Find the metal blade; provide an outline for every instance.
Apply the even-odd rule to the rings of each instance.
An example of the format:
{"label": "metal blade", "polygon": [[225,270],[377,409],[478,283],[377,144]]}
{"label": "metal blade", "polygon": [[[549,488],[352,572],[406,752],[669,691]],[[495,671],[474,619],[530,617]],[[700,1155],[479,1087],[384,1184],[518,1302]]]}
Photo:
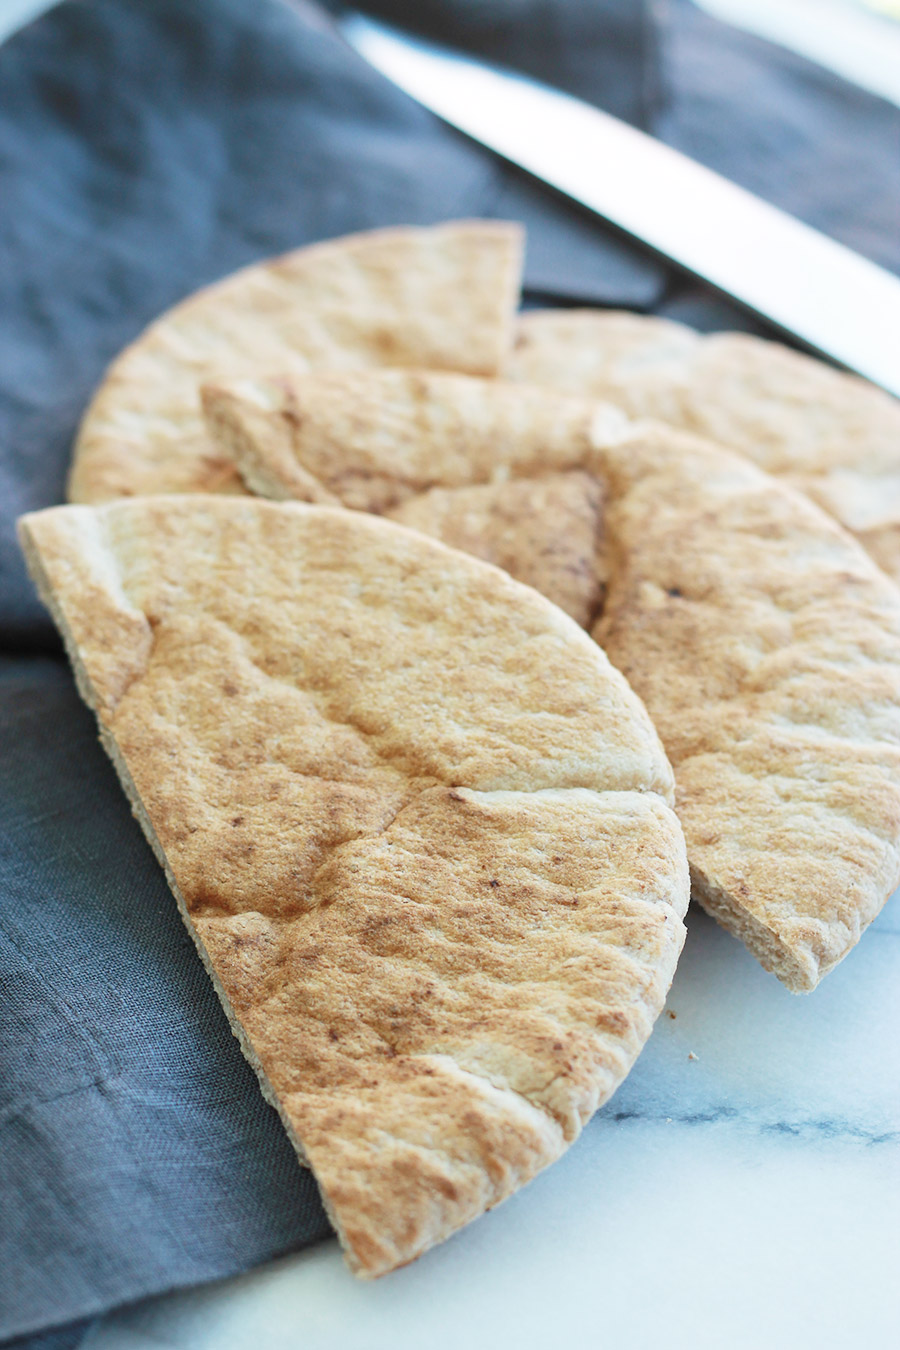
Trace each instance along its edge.
{"label": "metal blade", "polygon": [[576,98],[353,15],[340,24],[344,37],[367,60],[411,96],[461,130],[818,351],[900,396],[900,278],[640,131]]}

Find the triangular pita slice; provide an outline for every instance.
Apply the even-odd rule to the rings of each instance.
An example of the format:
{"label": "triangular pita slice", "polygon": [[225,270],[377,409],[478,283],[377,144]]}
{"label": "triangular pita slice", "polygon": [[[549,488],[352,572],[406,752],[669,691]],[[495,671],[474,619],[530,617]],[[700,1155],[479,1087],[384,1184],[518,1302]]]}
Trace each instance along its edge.
{"label": "triangular pita slice", "polygon": [[[207,386],[201,391],[210,432],[221,454],[230,456],[251,490],[266,497],[347,506],[389,516],[502,567],[539,590],[586,628],[600,607],[605,573],[602,525],[602,494],[599,481],[580,472],[599,418],[607,436],[626,428],[626,419],[616,409],[548,396],[543,390],[422,371],[390,371],[371,381],[338,371],[300,379],[249,380]],[[510,464],[515,465],[517,482],[508,482]]]}
{"label": "triangular pita slice", "polygon": [[205,433],[196,390],[201,380],[279,370],[417,365],[491,376],[508,355],[520,284],[521,230],[513,224],[472,221],[421,228],[388,229],[340,238],[250,266],[187,298],[149,326],[111,365],[81,423],[67,492],[71,501],[88,503],[128,496],[173,492],[241,492],[242,486],[230,463],[217,454]]}
{"label": "triangular pita slice", "polygon": [[349,511],[200,495],[51,509],[22,519],[21,538],[33,575],[65,639],[82,694],[98,715],[101,734],[244,1048],[299,1152],[313,1169],[353,1270],[369,1277],[405,1263],[514,1191],[562,1152],[628,1071],[661,1008],[680,951],[689,885],[682,832],[671,809],[672,774],[643,705],[580,628],[538,594],[491,567],[391,523]]}
{"label": "triangular pita slice", "polygon": [[[211,429],[260,488],[277,481],[283,495],[315,482],[333,500],[382,511],[489,558],[497,555],[496,519],[522,509],[518,532],[505,524],[503,565],[564,602],[560,558],[566,564],[571,612],[581,618],[647,704],[676,772],[677,798],[698,900],[794,992],[807,991],[848,952],[900,880],[900,594],[855,541],[807,498],[726,450],[660,424],[632,424],[602,405],[493,381],[393,372],[278,381],[206,391]],[[596,527],[578,534],[571,502],[580,496]],[[541,532],[528,511],[553,500],[556,504]],[[568,487],[568,511],[559,509],[558,483]]]}
{"label": "triangular pita slice", "polygon": [[521,581],[541,591],[587,630],[602,610],[608,566],[605,547],[603,486],[596,476],[578,470],[465,487],[435,488],[400,503],[387,513],[393,519],[501,567]]}
{"label": "triangular pita slice", "polygon": [[704,336],[669,320],[625,313],[594,311],[546,311],[521,316],[516,348],[505,372],[509,378],[540,384],[574,395],[609,399],[636,416],[658,419],[708,437],[741,452],[767,471],[800,488],[855,535],[887,573],[900,581],[900,403],[871,384],[779,344],[746,334],[720,333]]}

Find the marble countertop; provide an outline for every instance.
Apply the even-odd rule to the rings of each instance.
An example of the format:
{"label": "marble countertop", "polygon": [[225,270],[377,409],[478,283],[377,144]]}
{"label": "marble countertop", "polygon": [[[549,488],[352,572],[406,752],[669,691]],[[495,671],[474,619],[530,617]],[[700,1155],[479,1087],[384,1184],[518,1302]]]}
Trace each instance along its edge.
{"label": "marble countertop", "polygon": [[367,1285],[347,1273],[334,1240],[220,1286],[154,1300],[104,1319],[89,1335],[82,1350],[259,1350],[473,1350],[504,1345],[543,1350],[566,1342],[628,1350],[664,1345],[670,1350],[846,1350],[890,1345],[900,1324],[900,1013],[900,894],[891,901],[858,947],[811,996],[792,996],[760,968],[740,944],[693,907],[685,950],[664,1014],[631,1075],[566,1156],[513,1198],[404,1270]]}

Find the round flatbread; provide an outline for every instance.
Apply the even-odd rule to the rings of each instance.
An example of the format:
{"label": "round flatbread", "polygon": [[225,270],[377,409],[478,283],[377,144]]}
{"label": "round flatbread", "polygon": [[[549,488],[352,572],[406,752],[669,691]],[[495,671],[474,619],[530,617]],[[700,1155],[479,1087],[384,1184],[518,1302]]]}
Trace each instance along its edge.
{"label": "round flatbread", "polygon": [[668,320],[611,311],[546,311],[521,315],[516,346],[505,372],[507,378],[545,385],[566,393],[612,400],[635,417],[650,417],[708,437],[737,450],[766,470],[799,488],[853,533],[887,573],[900,581],[900,403],[871,384],[771,341],[740,333],[701,334]]}
{"label": "round flatbread", "polygon": [[500,571],[389,522],[342,510],[200,495],[52,509],[23,519],[20,534],[33,575],[65,639],[80,687],[245,1050],[300,1153],[312,1167],[353,1270],[372,1277],[404,1263],[507,1196],[560,1154],[627,1073],[661,1008],[680,952],[689,885],[683,837],[671,807],[672,773],[642,704],[586,634],[545,599]]}
{"label": "round flatbread", "polygon": [[388,372],[304,378],[206,390],[211,430],[257,490],[300,496],[312,486],[349,506],[378,511],[504,566],[560,603],[594,635],[648,706],[676,772],[677,798],[698,900],[794,992],[809,991],[850,949],[900,881],[900,594],[854,539],[805,497],[735,454],[661,424],[629,424],[616,410],[530,387],[426,373]]}
{"label": "round flatbread", "polygon": [[494,375],[509,352],[520,277],[521,230],[501,222],[457,222],[434,227],[389,229],[340,238],[255,264],[189,297],[157,320],[113,362],[83,419],[76,442],[68,492],[70,501],[89,503],[130,496],[172,492],[243,492],[231,463],[217,454],[205,433],[197,393],[201,380],[279,370],[414,365]]}

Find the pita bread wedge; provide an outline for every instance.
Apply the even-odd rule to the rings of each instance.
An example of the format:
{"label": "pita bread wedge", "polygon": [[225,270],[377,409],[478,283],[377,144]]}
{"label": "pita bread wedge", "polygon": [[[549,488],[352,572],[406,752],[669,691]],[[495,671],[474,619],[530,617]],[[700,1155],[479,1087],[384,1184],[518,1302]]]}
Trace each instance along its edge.
{"label": "pita bread wedge", "polygon": [[196,391],[200,381],[234,374],[314,368],[416,365],[494,375],[511,346],[513,317],[519,291],[521,232],[517,226],[498,222],[459,222],[435,227],[379,230],[315,245],[248,267],[183,301],[155,322],[113,362],[83,419],[75,447],[68,494],[71,501],[88,503],[129,496],[171,492],[241,492],[242,486],[231,465],[216,454],[205,433]]}
{"label": "pita bread wedge", "polygon": [[543,593],[586,627],[600,604],[605,572],[600,483],[580,470],[590,457],[593,436],[611,437],[627,428],[626,418],[614,408],[548,396],[544,390],[421,371],[390,371],[371,381],[346,372],[209,385],[201,391],[210,434],[222,455],[231,457],[251,491],[275,499],[306,500],[384,514],[502,567]]}
{"label": "pita bread wedge", "polygon": [[[276,479],[286,495],[297,483],[281,466],[292,459],[307,479],[349,505],[382,511],[484,556],[496,557],[499,504],[523,517],[503,535],[505,567],[560,599],[560,557],[569,568],[570,606],[645,701],[674,767],[696,898],[794,992],[806,992],[849,951],[900,880],[900,593],[852,538],[802,495],[728,451],[661,424],[628,424],[602,406],[557,395],[522,386],[520,407],[509,385],[437,375],[361,374],[329,377],[320,393],[312,376],[283,384],[206,391],[211,425],[241,464],[260,461],[250,480],[259,488]],[[570,503],[579,497],[594,528],[578,533]],[[549,510],[542,532],[528,514],[539,502]],[[568,509],[560,509],[557,484],[568,485]],[[330,425],[329,409],[340,404],[341,416]]]}
{"label": "pita bread wedge", "polygon": [[602,609],[607,572],[603,518],[604,494],[600,479],[578,470],[538,477],[446,489],[437,487],[403,502],[388,512],[391,518],[503,568],[520,580],[540,591],[588,630]]}
{"label": "pita bread wedge", "polygon": [[521,316],[516,348],[506,371],[507,376],[577,395],[609,399],[637,417],[651,417],[711,438],[742,453],[768,472],[801,489],[856,536],[886,572],[900,581],[900,403],[874,386],[774,342],[738,333],[701,334],[668,320],[618,312],[552,311]]}
{"label": "pita bread wedge", "polygon": [[53,509],[22,519],[21,538],[33,575],[65,638],[82,694],[98,715],[101,734],[244,1048],[301,1156],[311,1165],[353,1271],[373,1277],[406,1262],[503,1199],[559,1155],[626,1074],[662,1005],[681,946],[689,885],[682,833],[671,808],[672,774],[644,708],[588,637],[545,599],[500,571],[391,523],[343,510],[198,495]]}

